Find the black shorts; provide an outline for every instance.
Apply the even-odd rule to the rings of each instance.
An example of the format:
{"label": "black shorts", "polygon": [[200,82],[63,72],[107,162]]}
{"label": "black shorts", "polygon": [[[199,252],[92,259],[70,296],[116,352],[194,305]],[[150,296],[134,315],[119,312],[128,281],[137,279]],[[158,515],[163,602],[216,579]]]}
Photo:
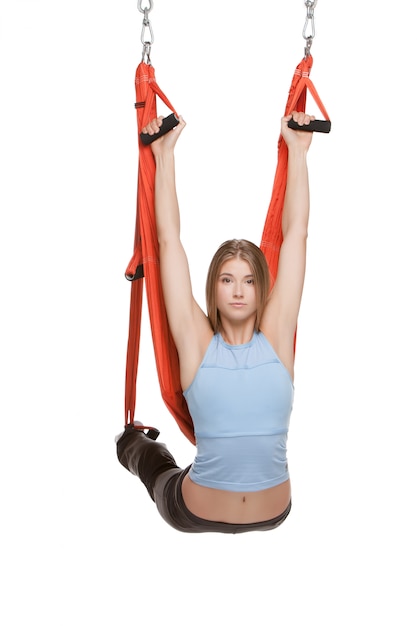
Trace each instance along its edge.
{"label": "black shorts", "polygon": [[246,532],[271,530],[282,524],[291,511],[291,501],[283,513],[276,517],[267,521],[245,524],[235,524],[206,520],[195,515],[186,507],[182,494],[182,483],[190,468],[190,466],[183,470],[179,468],[168,470],[158,477],[154,490],[154,497],[159,513],[168,524],[179,531],[191,533],[216,532],[237,534]]}
{"label": "black shorts", "polygon": [[165,444],[153,440],[147,437],[141,432],[128,426],[123,435],[117,440],[117,453],[120,463],[132,473],[140,478],[154,501],[161,516],[170,526],[179,531],[190,533],[215,532],[236,534],[246,532],[271,530],[279,526],[287,517],[291,509],[291,502],[284,512],[272,519],[260,522],[245,524],[233,524],[206,520],[195,515],[187,509],[182,494],[182,483],[191,466],[184,469],[179,468]]}

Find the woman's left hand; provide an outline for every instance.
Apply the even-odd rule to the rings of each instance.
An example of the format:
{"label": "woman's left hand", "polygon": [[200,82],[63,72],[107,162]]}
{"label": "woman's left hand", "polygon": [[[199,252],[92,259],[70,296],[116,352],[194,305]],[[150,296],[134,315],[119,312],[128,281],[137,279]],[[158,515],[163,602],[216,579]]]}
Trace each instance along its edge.
{"label": "woman's left hand", "polygon": [[315,120],[315,117],[302,112],[293,111],[292,114],[283,117],[281,121],[281,133],[289,148],[298,146],[308,150],[312,140],[312,132],[301,131],[293,130],[288,127],[288,122],[292,119],[301,126],[308,125],[311,121]]}

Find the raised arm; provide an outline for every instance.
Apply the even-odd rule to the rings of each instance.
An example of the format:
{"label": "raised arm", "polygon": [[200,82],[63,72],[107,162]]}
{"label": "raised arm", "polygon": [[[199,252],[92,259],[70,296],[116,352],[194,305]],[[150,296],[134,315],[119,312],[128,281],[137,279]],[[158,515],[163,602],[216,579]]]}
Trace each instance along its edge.
{"label": "raised arm", "polygon": [[263,317],[261,327],[292,376],[294,365],[294,339],[304,283],[306,259],[306,244],[308,232],[309,208],[310,202],[307,163],[307,154],[312,138],[312,133],[288,129],[288,121],[293,117],[299,124],[308,124],[314,117],[299,112],[282,118],[281,133],[288,147],[288,166],[287,181],[282,220],[283,240],[280,253],[278,274]]}
{"label": "raised arm", "polygon": [[[155,183],[155,206],[157,233],[159,245],[161,278],[165,305],[171,332],[179,354],[182,387],[188,387],[200,363],[207,345],[207,337],[212,334],[208,319],[193,297],[188,261],[180,237],[180,215],[176,189],[174,149],[178,138],[186,125],[181,116],[178,126],[151,144],[156,166]],[[142,130],[150,134],[157,133],[162,122],[162,117],[154,120]]]}

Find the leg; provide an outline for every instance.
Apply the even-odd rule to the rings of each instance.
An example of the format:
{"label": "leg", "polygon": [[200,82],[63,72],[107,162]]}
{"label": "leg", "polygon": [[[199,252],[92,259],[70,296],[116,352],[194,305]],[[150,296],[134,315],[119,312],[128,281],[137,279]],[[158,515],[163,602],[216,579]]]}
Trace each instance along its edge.
{"label": "leg", "polygon": [[[143,430],[136,429],[133,424],[129,424],[125,429],[124,433],[116,440],[117,446],[117,454],[119,462],[129,471],[140,478],[140,479],[146,487],[151,498],[155,501],[154,494],[154,488],[156,480],[160,475],[168,470],[175,469],[179,469],[173,457],[164,444],[156,442],[152,437],[155,436],[155,431],[151,431],[146,434]],[[139,426],[138,421],[134,425]]]}

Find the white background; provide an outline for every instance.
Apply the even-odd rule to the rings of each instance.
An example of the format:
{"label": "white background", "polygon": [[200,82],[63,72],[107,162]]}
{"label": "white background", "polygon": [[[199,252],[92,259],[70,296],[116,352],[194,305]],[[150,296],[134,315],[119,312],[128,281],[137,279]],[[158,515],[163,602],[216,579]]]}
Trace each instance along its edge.
{"label": "white background", "polygon": [[[344,626],[388,623],[415,626],[416,505],[415,420],[416,281],[415,224],[415,114],[412,97],[415,68],[415,7],[413,2],[317,2],[312,79],[333,121],[330,136],[316,135],[309,156],[311,187],[311,217],[306,284],[299,324],[296,365],[296,397],[289,439],[289,457],[293,488],[293,512],[277,531],[236,536],[180,534],[161,521],[144,487],[117,463],[114,436],[124,425],[124,380],[130,287],[123,275],[133,249],[137,164],[134,74],[141,57],[142,17],[134,0],[0,1],[1,288],[1,562],[2,578],[1,622],[6,626],[120,624],[251,626],[261,624]],[[229,237],[246,237],[259,243],[276,165],[276,142],[293,70],[304,54],[305,2],[209,2],[157,0],[150,16],[155,38],[151,56],[159,84],[188,123],[177,149],[178,184],[185,246],[188,250],[196,296],[203,306],[206,268],[217,245]],[[161,402],[145,314],[140,364],[137,417],[156,425],[181,466],[192,461],[193,450]]]}

